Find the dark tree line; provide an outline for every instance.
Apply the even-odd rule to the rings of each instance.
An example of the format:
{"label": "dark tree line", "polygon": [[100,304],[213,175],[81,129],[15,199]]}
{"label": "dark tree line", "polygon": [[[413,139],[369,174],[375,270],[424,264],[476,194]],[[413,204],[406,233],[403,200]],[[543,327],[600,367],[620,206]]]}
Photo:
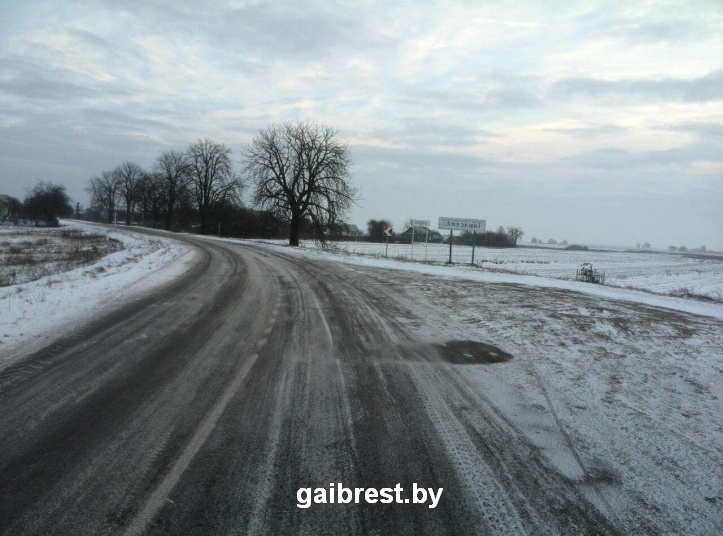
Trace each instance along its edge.
{"label": "dark tree line", "polygon": [[473,239],[476,246],[499,247],[514,247],[516,244],[516,239],[507,232],[478,232],[473,237],[473,233],[469,231],[465,231],[458,237],[454,237],[454,243],[462,245],[472,245]]}
{"label": "dark tree line", "polygon": [[[124,162],[115,169],[91,178],[87,190],[91,198],[92,214],[110,223],[122,214],[127,226],[135,222],[155,226],[162,222],[166,229],[195,230],[203,234],[217,231],[236,236],[276,236],[281,232],[287,233],[290,245],[297,246],[301,237],[311,236],[321,240],[341,224],[346,213],[356,198],[357,192],[350,184],[350,161],[348,145],[337,141],[337,132],[330,127],[310,122],[298,122],[271,126],[262,130],[242,152],[242,176],[234,171],[231,148],[209,139],[200,139],[183,151],[168,151],[158,157],[149,172],[132,162]],[[246,209],[241,202],[241,193],[246,183],[253,185],[253,204],[258,210]]]}
{"label": "dark tree line", "polygon": [[162,225],[168,230],[192,228],[204,234],[210,232],[211,221],[221,205],[240,205],[240,196],[243,185],[241,179],[232,171],[231,149],[225,145],[208,139],[201,139],[189,146],[185,152],[167,151],[157,157],[151,170],[146,171],[134,162],[124,162],[113,170],[91,178],[87,189],[94,212],[110,224],[122,213],[126,226],[135,222],[154,227]]}

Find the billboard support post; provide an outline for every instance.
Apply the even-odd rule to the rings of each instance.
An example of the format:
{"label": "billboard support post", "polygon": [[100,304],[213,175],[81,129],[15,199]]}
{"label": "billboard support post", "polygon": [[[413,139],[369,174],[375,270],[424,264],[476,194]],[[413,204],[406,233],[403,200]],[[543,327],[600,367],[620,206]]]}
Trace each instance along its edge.
{"label": "billboard support post", "polygon": [[453,232],[454,230],[473,231],[473,242],[472,263],[474,263],[474,252],[476,231],[484,232],[486,228],[486,220],[471,219],[457,218],[439,217],[438,229],[449,229],[450,233],[449,242],[450,242],[449,255],[449,260],[448,264],[452,264],[452,252]]}
{"label": "billboard support post", "polygon": [[426,229],[425,242],[425,252],[424,259],[426,263],[427,257],[427,250],[428,240],[429,228],[428,225]]}
{"label": "billboard support post", "polygon": [[413,260],[414,239],[414,225],[412,225],[412,230],[411,249],[411,260]]}
{"label": "billboard support post", "polygon": [[[427,220],[422,220],[410,219],[410,224],[412,228],[412,242],[411,249],[412,261],[413,259],[413,252],[415,232],[415,227],[419,226],[420,227],[425,227],[427,231],[427,236],[428,238],[429,226],[431,225],[431,221]],[[427,248],[427,239],[425,239],[425,260],[426,262]]]}
{"label": "billboard support post", "polygon": [[474,264],[475,252],[476,232],[477,231],[473,231],[472,249],[472,253],[471,264],[475,265]]}
{"label": "billboard support post", "polygon": [[454,230],[450,229],[449,244],[449,259],[448,264],[452,264],[452,249],[453,235],[453,231]]}

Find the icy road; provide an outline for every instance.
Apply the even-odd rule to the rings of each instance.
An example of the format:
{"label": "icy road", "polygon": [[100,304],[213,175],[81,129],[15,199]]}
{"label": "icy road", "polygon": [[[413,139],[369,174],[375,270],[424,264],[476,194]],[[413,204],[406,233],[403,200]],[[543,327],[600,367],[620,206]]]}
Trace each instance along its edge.
{"label": "icy road", "polygon": [[[70,332],[51,345],[0,371],[0,534],[723,534],[723,455],[721,422],[723,323],[718,319],[555,289],[453,280],[415,273],[339,263],[286,252],[284,248],[180,238],[198,251],[197,260],[185,275]],[[299,488],[327,488],[333,483],[349,488],[402,488],[409,498],[413,484],[444,490],[436,507],[409,503],[315,504],[299,509]]]}

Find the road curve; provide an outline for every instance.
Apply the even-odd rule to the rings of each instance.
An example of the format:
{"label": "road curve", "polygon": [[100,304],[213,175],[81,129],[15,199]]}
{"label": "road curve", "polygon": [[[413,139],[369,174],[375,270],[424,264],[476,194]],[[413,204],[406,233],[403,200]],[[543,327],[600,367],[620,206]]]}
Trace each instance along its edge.
{"label": "road curve", "polygon": [[[562,477],[483,396],[472,390],[429,335],[421,336],[409,298],[400,289],[384,283],[383,273],[297,257],[259,246],[180,238],[199,251],[198,262],[181,278],[88,324],[0,373],[0,534],[466,534],[616,534],[622,532],[593,487]],[[327,487],[340,482],[347,488],[392,488],[399,482],[408,498],[413,484],[445,490],[437,508],[412,504],[314,504],[309,508],[297,508],[297,489]]]}

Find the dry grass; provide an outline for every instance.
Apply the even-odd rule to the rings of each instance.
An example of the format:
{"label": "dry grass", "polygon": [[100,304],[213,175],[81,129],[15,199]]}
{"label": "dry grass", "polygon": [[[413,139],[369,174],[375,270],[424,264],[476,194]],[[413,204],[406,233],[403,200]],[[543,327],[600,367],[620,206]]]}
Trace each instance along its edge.
{"label": "dry grass", "polygon": [[30,229],[3,231],[0,235],[0,287],[26,283],[46,276],[58,274],[91,264],[107,255],[123,249],[123,244],[119,241],[98,233],[91,233],[78,229]]}
{"label": "dry grass", "polygon": [[678,289],[670,292],[667,294],[674,297],[679,297],[717,303],[723,303],[723,297],[720,292],[715,292],[708,294],[704,294],[696,292],[694,290],[687,287],[682,287]]}

